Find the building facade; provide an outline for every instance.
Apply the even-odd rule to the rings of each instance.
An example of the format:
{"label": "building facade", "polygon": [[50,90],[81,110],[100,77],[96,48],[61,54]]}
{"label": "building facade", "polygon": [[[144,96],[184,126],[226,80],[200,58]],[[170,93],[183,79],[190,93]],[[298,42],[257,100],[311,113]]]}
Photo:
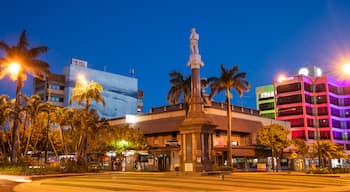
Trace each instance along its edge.
{"label": "building facade", "polygon": [[64,68],[64,74],[51,74],[47,79],[47,81],[42,81],[38,79],[34,79],[34,94],[39,94],[44,101],[49,100],[52,105],[63,107],[64,106],[72,107],[73,106],[77,107],[77,103],[70,104],[70,101],[72,90],[75,86],[78,76],[83,74],[88,81],[94,81],[102,85],[103,89],[102,94],[106,103],[105,107],[94,102],[91,103],[91,108],[96,109],[100,117],[108,119],[124,116],[127,114],[134,114],[142,112],[143,105],[142,101],[143,97],[143,91],[138,89],[138,80],[135,78],[111,73],[88,68],[87,61],[72,58],[72,63]]}
{"label": "building facade", "polygon": [[[292,138],[298,138],[303,139],[309,142],[315,142],[318,138],[321,140],[330,140],[335,143],[342,145],[345,150],[350,150],[350,139],[348,136],[350,133],[350,81],[336,80],[329,76],[323,75],[321,69],[316,67],[307,69],[307,68],[300,69],[298,75],[281,78],[275,81],[273,85],[275,106],[276,119],[291,122],[291,134]],[[257,93],[257,100],[259,100],[259,96]]]}
{"label": "building facade", "polygon": [[275,104],[274,93],[274,89],[273,85],[266,85],[268,86],[264,86],[256,87],[256,102],[257,110],[261,111],[260,112],[260,115],[264,117],[269,118],[275,119]]}
{"label": "building facade", "polygon": [[69,103],[72,91],[79,75],[84,75],[86,79],[90,81],[94,81],[102,85],[103,88],[102,95],[104,98],[106,105],[104,108],[101,104],[91,103],[91,107],[97,109],[98,114],[102,117],[107,119],[112,118],[124,116],[127,114],[137,114],[138,98],[138,80],[135,78],[106,72],[93,69],[87,67],[87,62],[82,60],[72,59],[72,64],[64,68],[65,84],[65,96],[64,100],[65,106],[77,106],[76,102],[72,104]]}
{"label": "building facade", "polygon": [[41,79],[34,78],[34,84],[33,82],[34,90],[34,94],[36,94],[40,96],[43,101],[50,101],[50,104],[54,106],[63,107],[64,105],[64,98],[65,92],[64,94],[65,81],[65,77],[64,75],[56,74],[51,73],[47,78],[47,81],[39,80]]}
{"label": "building facade", "polygon": [[[146,135],[147,143],[150,147],[149,153],[155,158],[151,162],[153,167],[157,167],[160,171],[176,170],[177,167],[184,171],[186,167],[181,167],[181,151],[183,145],[180,132],[180,128],[185,118],[186,112],[181,103],[177,105],[165,106],[150,109],[149,113],[136,116],[136,122],[129,125],[135,129],[139,129]],[[271,150],[263,146],[257,145],[257,137],[256,133],[259,128],[263,126],[275,123],[279,124],[289,129],[290,125],[288,122],[265,118],[259,115],[259,111],[247,108],[235,106],[231,106],[232,114],[232,132],[231,136],[232,146],[232,160],[234,168],[238,170],[258,170],[259,164],[266,165],[266,169],[271,169]],[[212,163],[214,167],[221,167],[227,165],[227,120],[226,105],[222,103],[213,102],[204,108],[204,112],[216,125],[213,136],[210,141],[213,146],[212,150],[207,152],[212,155]],[[128,123],[126,117],[109,120],[110,125],[115,126],[122,126]],[[191,142],[195,142],[194,138]]]}

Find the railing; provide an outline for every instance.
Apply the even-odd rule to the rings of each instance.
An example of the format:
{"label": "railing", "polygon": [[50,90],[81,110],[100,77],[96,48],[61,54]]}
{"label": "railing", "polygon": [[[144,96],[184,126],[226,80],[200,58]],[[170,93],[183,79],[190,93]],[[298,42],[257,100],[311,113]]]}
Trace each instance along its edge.
{"label": "railing", "polygon": [[[152,108],[150,109],[150,113],[159,113],[168,111],[172,111],[183,110],[184,108],[184,104],[180,103],[182,104],[171,105],[158,107]],[[231,105],[231,111],[241,113],[253,115],[257,116],[261,116],[260,115],[259,111],[254,109],[242,107]],[[227,109],[227,107],[225,103],[215,102],[211,102],[211,105],[208,105],[207,108],[221,109],[226,111]]]}

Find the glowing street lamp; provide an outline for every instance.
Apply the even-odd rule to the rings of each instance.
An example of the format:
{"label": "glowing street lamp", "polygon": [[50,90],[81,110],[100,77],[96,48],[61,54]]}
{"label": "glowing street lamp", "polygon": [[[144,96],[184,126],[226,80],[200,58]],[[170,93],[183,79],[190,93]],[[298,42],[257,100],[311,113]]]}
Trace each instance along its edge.
{"label": "glowing street lamp", "polygon": [[283,74],[282,74],[278,76],[277,79],[278,82],[282,82],[287,79],[287,76]]}
{"label": "glowing street lamp", "polygon": [[15,62],[12,62],[12,64],[11,62],[7,68],[7,72],[10,74],[10,78],[13,80],[17,80],[18,79],[18,75],[21,68],[19,63]]}
{"label": "glowing street lamp", "polygon": [[342,72],[347,75],[350,75],[350,63],[347,63],[343,65],[342,68]]}

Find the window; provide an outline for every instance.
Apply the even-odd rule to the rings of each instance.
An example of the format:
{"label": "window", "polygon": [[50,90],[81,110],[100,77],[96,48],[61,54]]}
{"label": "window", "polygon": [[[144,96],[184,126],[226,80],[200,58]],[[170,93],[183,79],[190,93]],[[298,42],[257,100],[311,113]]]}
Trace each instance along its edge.
{"label": "window", "polygon": [[309,95],[306,95],[305,93],[305,102],[311,104],[313,104],[313,97]]}
{"label": "window", "polygon": [[314,120],[309,118],[307,118],[307,126],[310,127],[314,127]]}
{"label": "window", "polygon": [[312,92],[312,89],[310,84],[306,83],[304,83],[304,90],[310,92]]}
{"label": "window", "polygon": [[345,95],[350,94],[350,87],[345,87],[341,88],[343,89],[343,94]]}
{"label": "window", "polygon": [[342,133],[341,132],[333,131],[333,135],[334,139],[338,140],[342,140]]}
{"label": "window", "polygon": [[277,87],[277,93],[281,93],[290,92],[297,91],[301,90],[301,83],[292,83],[294,84],[281,85]]}
{"label": "window", "polygon": [[313,131],[308,131],[308,138],[311,139],[315,139],[315,132]]}
{"label": "window", "polygon": [[344,106],[350,106],[350,98],[344,98]]}
{"label": "window", "polygon": [[330,103],[334,105],[339,105],[339,99],[332,96],[330,96]]}
{"label": "window", "polygon": [[317,111],[318,115],[328,115],[328,107],[321,107],[317,108]]}
{"label": "window", "polygon": [[[327,96],[325,95],[320,95],[322,96],[317,96],[316,103],[319,104],[327,103]],[[349,103],[350,105],[350,101],[349,99]]]}
{"label": "window", "polygon": [[330,139],[330,132],[328,131],[320,131],[320,139]]}
{"label": "window", "polygon": [[296,107],[282,108],[278,109],[278,116],[285,116],[298,115],[303,114],[303,108],[300,106]]}
{"label": "window", "polygon": [[296,138],[305,139],[305,136],[304,131],[292,131],[292,138]]}
{"label": "window", "polygon": [[303,118],[299,118],[297,119],[293,119],[289,120],[291,124],[291,127],[303,127],[304,125],[304,119]]}
{"label": "window", "polygon": [[263,111],[264,110],[270,110],[274,109],[274,103],[262,103],[264,104],[259,104],[259,109]]}
{"label": "window", "polygon": [[277,104],[280,105],[294,103],[300,103],[302,100],[302,98],[300,94],[296,95],[281,97],[277,98]]}
{"label": "window", "polygon": [[341,128],[341,122],[337,120],[333,119],[332,120],[332,126],[336,128]]}
{"label": "window", "polygon": [[341,117],[340,112],[341,111],[335,108],[332,108],[331,106],[331,115],[334,116]]}
{"label": "window", "polygon": [[329,84],[328,86],[329,92],[339,95],[340,93],[338,90],[338,88],[334,86]]}
{"label": "window", "polygon": [[327,119],[319,119],[318,122],[319,127],[324,128],[325,127],[329,127],[329,120]]}
{"label": "window", "polygon": [[326,90],[326,85],[324,84],[317,84],[316,87],[316,92],[325,92]]}

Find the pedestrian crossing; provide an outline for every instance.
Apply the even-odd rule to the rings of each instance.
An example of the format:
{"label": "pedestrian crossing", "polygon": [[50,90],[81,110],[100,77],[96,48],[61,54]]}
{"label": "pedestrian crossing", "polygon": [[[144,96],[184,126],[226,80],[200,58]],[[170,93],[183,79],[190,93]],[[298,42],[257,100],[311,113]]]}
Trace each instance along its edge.
{"label": "pedestrian crossing", "polygon": [[46,179],[20,185],[16,186],[15,191],[20,192],[27,192],[25,187],[29,187],[34,191],[60,191],[65,192],[74,190],[79,191],[93,192],[122,191],[235,191],[239,192],[260,191],[310,191],[315,191],[319,192],[324,191],[346,191],[350,190],[350,178],[310,176],[291,175],[283,174],[256,173],[234,173],[231,175],[225,175],[224,180],[220,177],[216,176],[182,175],[177,175],[170,173],[139,173],[116,173],[57,178]]}

